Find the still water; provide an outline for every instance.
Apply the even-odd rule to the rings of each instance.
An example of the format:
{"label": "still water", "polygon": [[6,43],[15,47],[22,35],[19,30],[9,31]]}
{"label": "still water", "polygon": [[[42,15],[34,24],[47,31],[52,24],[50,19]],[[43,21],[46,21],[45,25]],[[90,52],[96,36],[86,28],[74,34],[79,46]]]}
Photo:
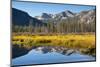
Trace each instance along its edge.
{"label": "still water", "polygon": [[[78,52],[73,52],[73,53],[69,55],[67,54],[63,54],[60,52],[54,51],[56,50],[45,52],[44,52],[40,49],[32,49],[32,50],[28,52],[28,54],[18,57],[12,60],[12,65],[21,65],[34,64],[41,64],[54,63],[66,62],[70,62],[83,61],[94,61],[95,59],[96,58],[88,55],[84,55]],[[71,52],[70,50],[69,52]]]}

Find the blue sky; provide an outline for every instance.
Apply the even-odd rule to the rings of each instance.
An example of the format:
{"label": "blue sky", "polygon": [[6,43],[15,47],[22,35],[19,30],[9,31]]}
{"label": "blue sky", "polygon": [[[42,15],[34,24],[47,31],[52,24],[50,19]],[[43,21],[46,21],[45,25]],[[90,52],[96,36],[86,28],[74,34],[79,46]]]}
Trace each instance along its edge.
{"label": "blue sky", "polygon": [[86,10],[96,9],[95,8],[95,6],[87,6],[77,5],[73,5],[65,4],[67,5],[63,4],[54,4],[42,3],[28,2],[12,1],[12,7],[18,9],[22,10],[28,13],[29,15],[35,17],[33,16],[38,16],[42,14],[43,13],[47,13],[54,14],[67,10],[69,10],[76,13]]}

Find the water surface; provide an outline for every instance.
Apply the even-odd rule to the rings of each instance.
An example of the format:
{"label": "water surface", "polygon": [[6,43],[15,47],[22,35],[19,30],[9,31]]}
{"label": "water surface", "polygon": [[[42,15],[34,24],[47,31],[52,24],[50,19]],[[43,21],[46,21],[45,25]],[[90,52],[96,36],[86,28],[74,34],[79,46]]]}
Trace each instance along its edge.
{"label": "water surface", "polygon": [[12,60],[12,65],[21,65],[34,64],[41,64],[54,63],[66,62],[70,62],[83,61],[94,61],[95,59],[96,58],[88,55],[84,55],[78,52],[73,53],[70,55],[65,54],[65,55],[59,52],[54,51],[50,52],[48,52],[44,53],[42,50],[32,49],[33,50],[29,51],[29,53],[23,56],[18,57]]}

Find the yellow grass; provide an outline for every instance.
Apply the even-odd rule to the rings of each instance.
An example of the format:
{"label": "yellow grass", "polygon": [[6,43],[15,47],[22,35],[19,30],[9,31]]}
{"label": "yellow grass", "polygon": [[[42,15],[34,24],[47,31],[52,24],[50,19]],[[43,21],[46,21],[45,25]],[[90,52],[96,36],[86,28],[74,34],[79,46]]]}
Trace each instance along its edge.
{"label": "yellow grass", "polygon": [[31,35],[32,36],[26,35],[17,35],[13,36],[12,41],[13,39],[13,44],[25,45],[28,46],[28,45],[31,46],[41,45],[40,46],[42,45],[43,46],[47,45],[54,46],[61,46],[75,48],[95,48],[95,35],[91,35],[85,34],[87,35],[81,35],[70,34],[66,35],[44,35],[46,36],[34,35],[33,36]]}

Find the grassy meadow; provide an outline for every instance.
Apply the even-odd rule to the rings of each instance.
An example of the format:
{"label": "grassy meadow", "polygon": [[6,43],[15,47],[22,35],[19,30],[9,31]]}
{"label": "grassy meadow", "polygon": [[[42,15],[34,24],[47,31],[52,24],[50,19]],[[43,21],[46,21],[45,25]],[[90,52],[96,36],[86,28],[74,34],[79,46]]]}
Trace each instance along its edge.
{"label": "grassy meadow", "polygon": [[92,55],[93,56],[97,55],[96,54],[95,48],[96,50],[95,35],[93,34],[68,34],[66,35],[13,35],[12,39],[13,41],[12,40],[13,45],[16,45],[22,48],[22,47],[30,49],[33,47],[44,46],[51,46],[54,47],[52,46],[56,47],[54,46],[59,47],[64,47],[72,49],[77,49],[81,52],[85,54]]}
{"label": "grassy meadow", "polygon": [[76,34],[78,35],[74,34],[68,34],[66,35],[13,35],[12,41],[13,39],[13,44],[15,44],[22,45],[26,47],[39,46],[63,46],[69,48],[94,48],[95,46],[95,35],[90,34],[92,35],[85,34],[83,35]]}

